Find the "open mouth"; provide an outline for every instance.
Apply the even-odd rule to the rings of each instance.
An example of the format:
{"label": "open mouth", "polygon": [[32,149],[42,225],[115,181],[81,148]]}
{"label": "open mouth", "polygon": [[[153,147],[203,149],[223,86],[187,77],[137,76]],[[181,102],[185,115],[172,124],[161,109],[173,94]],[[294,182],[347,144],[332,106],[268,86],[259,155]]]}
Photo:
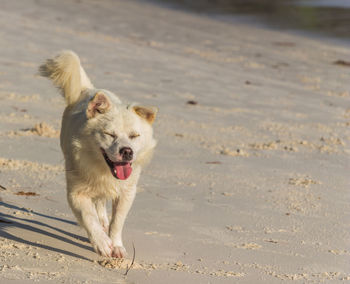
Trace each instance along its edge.
{"label": "open mouth", "polygon": [[112,175],[116,178],[121,180],[125,180],[131,175],[132,171],[131,163],[122,161],[123,162],[114,162],[109,159],[104,149],[101,148],[102,153],[105,160],[111,171]]}

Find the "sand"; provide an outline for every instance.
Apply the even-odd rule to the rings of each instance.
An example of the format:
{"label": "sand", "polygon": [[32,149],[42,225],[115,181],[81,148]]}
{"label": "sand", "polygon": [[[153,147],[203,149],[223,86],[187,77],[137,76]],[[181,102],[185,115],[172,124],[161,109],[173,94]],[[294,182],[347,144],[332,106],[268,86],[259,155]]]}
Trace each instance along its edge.
{"label": "sand", "polygon": [[[339,43],[236,22],[232,23],[147,2],[113,0],[43,1],[0,1],[0,243],[0,283],[153,283],[204,283],[347,283],[350,279],[349,183],[350,125],[349,66],[335,62],[349,61],[350,49]],[[59,146],[60,120],[65,103],[48,81],[36,75],[38,64],[63,49],[72,49],[78,53],[95,86],[112,90],[124,100],[158,106],[160,110],[155,125],[155,135],[159,142],[153,161],[142,175],[136,200],[127,219],[124,231],[124,242],[129,254],[125,261],[103,259],[93,252],[84,231],[77,226],[66,201],[63,159]],[[130,269],[135,244],[135,261]]]}

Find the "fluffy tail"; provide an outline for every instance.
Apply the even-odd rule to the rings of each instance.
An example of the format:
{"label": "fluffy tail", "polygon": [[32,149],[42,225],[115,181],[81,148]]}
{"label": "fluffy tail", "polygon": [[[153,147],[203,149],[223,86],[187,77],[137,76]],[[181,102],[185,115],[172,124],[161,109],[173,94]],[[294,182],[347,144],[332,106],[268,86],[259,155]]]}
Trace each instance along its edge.
{"label": "fluffy tail", "polygon": [[64,51],[52,59],[47,59],[45,63],[39,67],[39,72],[41,76],[50,78],[53,82],[54,85],[60,89],[66,101],[67,105],[71,105],[78,101],[82,91],[85,89],[89,89],[94,88],[92,84],[86,74],[84,70],[81,66],[79,57],[72,51]]}

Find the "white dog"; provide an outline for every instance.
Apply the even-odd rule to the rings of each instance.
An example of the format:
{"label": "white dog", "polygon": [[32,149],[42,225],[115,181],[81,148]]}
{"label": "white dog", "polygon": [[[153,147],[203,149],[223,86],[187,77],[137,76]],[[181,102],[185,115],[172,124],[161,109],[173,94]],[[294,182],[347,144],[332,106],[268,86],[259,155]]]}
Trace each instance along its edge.
{"label": "white dog", "polygon": [[[89,238],[96,252],[103,256],[120,258],[125,257],[126,253],[122,240],[122,230],[126,217],[135,197],[137,184],[142,168],[150,159],[156,142],[153,138],[152,124],[155,119],[157,108],[123,104],[117,96],[109,91],[95,88],[90,81],[80,63],[79,57],[71,51],[64,51],[55,58],[47,60],[39,69],[41,75],[50,78],[55,86],[61,90],[67,105],[63,115],[60,140],[61,146],[65,159],[68,202],[78,221],[86,230]],[[112,217],[110,223],[106,211],[106,203],[107,199],[112,199]]]}

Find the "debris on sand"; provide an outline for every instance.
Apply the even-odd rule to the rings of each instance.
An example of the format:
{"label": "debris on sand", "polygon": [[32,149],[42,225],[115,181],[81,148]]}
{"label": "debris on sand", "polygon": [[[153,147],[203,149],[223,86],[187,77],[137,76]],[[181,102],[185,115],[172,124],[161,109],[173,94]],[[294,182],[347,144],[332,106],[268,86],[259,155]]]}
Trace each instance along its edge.
{"label": "debris on sand", "polygon": [[50,125],[44,122],[42,122],[35,124],[33,128],[24,129],[16,131],[11,131],[7,134],[9,137],[16,136],[30,136],[34,135],[42,137],[56,138],[60,136],[60,131],[55,129]]}
{"label": "debris on sand", "polygon": [[198,103],[198,102],[193,100],[189,100],[188,102],[187,100],[187,104],[192,105],[197,105]]}
{"label": "debris on sand", "polygon": [[30,131],[34,134],[38,135],[39,136],[49,137],[56,138],[54,137],[59,137],[59,131],[54,129],[53,127],[48,124],[44,122],[40,122],[42,123],[35,124],[35,125]]}
{"label": "debris on sand", "polygon": [[337,60],[333,62],[333,64],[346,67],[350,67],[350,61],[341,60]]}
{"label": "debris on sand", "polygon": [[312,184],[320,184],[320,182],[314,180],[309,177],[305,176],[307,177],[304,177],[290,178],[288,183],[291,185],[293,185],[307,187]]}
{"label": "debris on sand", "polygon": [[[113,258],[109,259],[99,260],[98,263],[99,264],[104,267],[112,269],[128,269],[133,261],[128,259],[123,258]],[[144,269],[146,268],[142,265],[136,262],[134,262],[133,265],[133,269]]]}
{"label": "debris on sand", "polygon": [[20,191],[16,193],[15,194],[15,195],[24,196],[38,196],[40,195],[34,192],[28,192]]}
{"label": "debris on sand", "polygon": [[60,132],[59,131],[54,129],[53,127],[48,124],[44,122],[40,122],[40,123],[35,124],[33,128],[25,130],[24,132],[25,132],[28,134],[36,135],[44,137],[56,138],[59,137]]}

